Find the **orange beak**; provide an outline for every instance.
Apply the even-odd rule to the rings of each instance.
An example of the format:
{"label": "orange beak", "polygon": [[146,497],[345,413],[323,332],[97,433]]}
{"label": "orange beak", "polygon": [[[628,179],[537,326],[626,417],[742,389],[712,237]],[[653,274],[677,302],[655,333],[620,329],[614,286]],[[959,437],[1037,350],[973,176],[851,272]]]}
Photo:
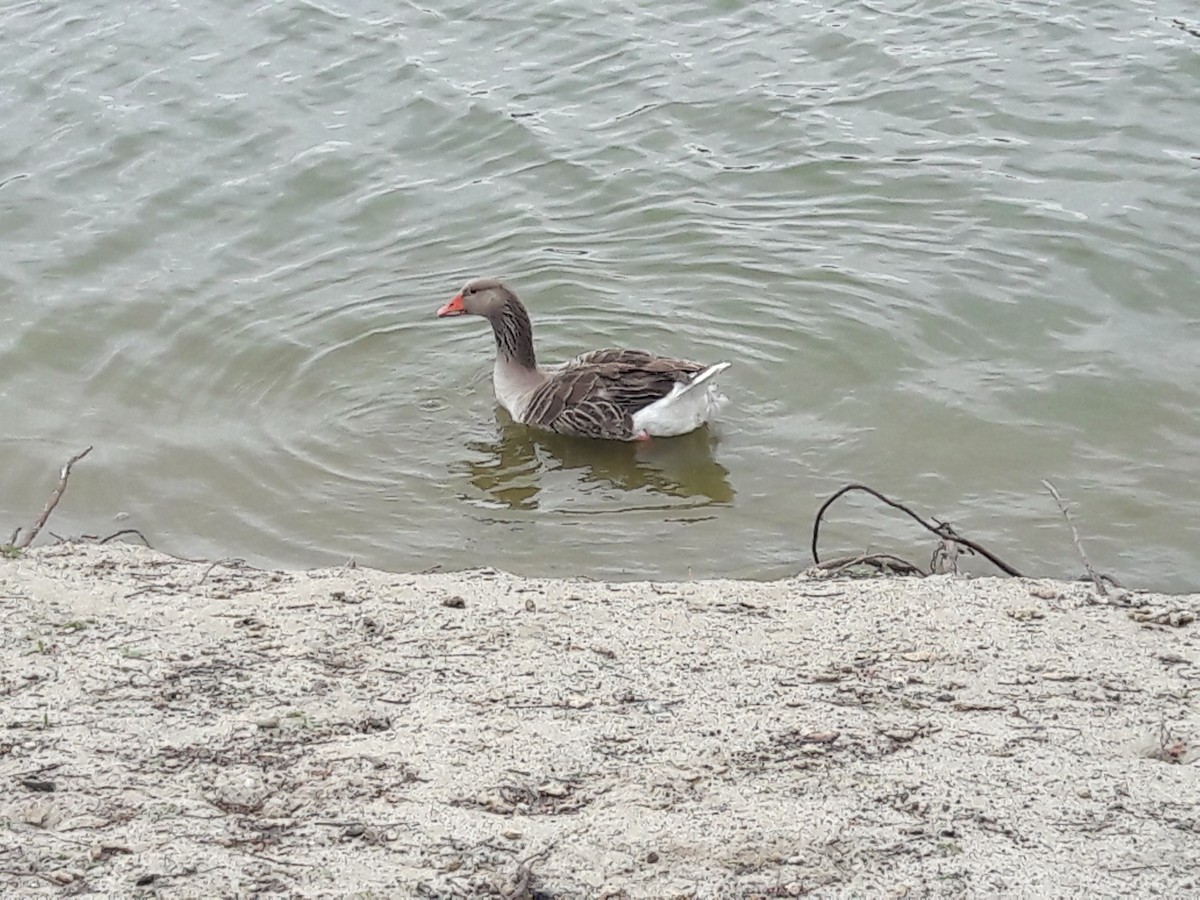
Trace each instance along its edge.
{"label": "orange beak", "polygon": [[438,309],[436,316],[440,318],[466,314],[466,310],[463,303],[462,293],[458,293],[450,301]]}

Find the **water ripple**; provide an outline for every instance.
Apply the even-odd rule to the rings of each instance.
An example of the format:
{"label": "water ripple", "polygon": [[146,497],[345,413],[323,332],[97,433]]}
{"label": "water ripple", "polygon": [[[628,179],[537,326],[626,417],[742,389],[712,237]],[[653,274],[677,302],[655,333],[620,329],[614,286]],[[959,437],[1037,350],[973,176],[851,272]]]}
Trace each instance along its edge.
{"label": "water ripple", "polygon": [[[1135,583],[1194,587],[1200,499],[1190,468],[1199,445],[1200,323],[1194,304],[1200,224],[1200,125],[1192,112],[1197,39],[1149,6],[1102,3],[1083,11],[1034,3],[784,4],[619,3],[606,14],[583,2],[439,6],[327,0],[239,9],[208,3],[129,16],[117,6],[87,15],[29,2],[0,11],[9,51],[0,63],[0,110],[9,126],[0,156],[0,395],[10,518],[42,503],[38,477],[75,443],[96,443],[100,486],[72,485],[79,510],[125,510],[172,548],[304,565],[352,557],[390,567],[488,563],[531,572],[603,575],[776,574],[802,565],[805,516],[840,479],[873,482],[949,518],[1030,567],[1070,572],[1075,562],[1037,480],[1049,474],[1080,503],[1092,552]],[[432,313],[471,275],[502,274],[527,298],[547,360],[611,343],[737,363],[726,378],[735,405],[719,429],[654,451],[560,445],[496,419],[489,386],[491,340],[482,322],[437,322]],[[909,533],[849,507],[835,540],[904,546]]]}

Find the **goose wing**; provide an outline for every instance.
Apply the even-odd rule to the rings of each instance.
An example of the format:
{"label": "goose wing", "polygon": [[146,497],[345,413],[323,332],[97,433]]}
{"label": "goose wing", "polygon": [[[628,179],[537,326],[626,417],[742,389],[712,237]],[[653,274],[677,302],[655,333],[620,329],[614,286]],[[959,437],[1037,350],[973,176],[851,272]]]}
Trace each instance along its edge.
{"label": "goose wing", "polygon": [[656,356],[642,351],[616,350],[597,350],[573,359],[551,377],[531,396],[524,415],[526,423],[559,433],[587,437],[628,440],[635,436],[632,418],[635,413],[668,395],[679,383],[688,381],[704,368],[699,363]]}

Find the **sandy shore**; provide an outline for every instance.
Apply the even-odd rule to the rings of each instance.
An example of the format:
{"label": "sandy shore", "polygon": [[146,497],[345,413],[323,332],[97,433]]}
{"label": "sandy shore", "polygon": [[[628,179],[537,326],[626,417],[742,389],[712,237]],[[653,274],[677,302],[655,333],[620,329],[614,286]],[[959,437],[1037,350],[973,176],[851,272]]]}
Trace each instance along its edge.
{"label": "sandy shore", "polygon": [[404,576],[355,568],[297,573],[183,561],[138,548],[62,545],[0,561],[0,603],[3,609],[0,894],[213,896],[265,892],[310,896],[727,897],[1200,894],[1200,595],[1132,594],[1119,604],[1099,604],[1081,584],[959,578],[616,584],[522,579],[492,571]]}

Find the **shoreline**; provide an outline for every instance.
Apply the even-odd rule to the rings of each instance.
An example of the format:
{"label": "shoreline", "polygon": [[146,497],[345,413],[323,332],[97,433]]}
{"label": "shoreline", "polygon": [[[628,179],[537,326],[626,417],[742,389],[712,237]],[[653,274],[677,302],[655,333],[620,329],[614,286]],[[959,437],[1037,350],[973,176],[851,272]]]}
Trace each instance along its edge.
{"label": "shoreline", "polygon": [[260,891],[313,896],[691,897],[888,896],[1180,894],[1200,888],[1200,595],[1126,592],[1122,603],[1096,603],[1089,586],[1049,580],[954,577],[654,583],[520,578],[493,570],[404,575],[357,568],[288,572],[182,560],[135,546],[63,544],[0,560],[0,602],[4,612],[0,770],[8,784],[0,882],[4,893],[206,896]]}

